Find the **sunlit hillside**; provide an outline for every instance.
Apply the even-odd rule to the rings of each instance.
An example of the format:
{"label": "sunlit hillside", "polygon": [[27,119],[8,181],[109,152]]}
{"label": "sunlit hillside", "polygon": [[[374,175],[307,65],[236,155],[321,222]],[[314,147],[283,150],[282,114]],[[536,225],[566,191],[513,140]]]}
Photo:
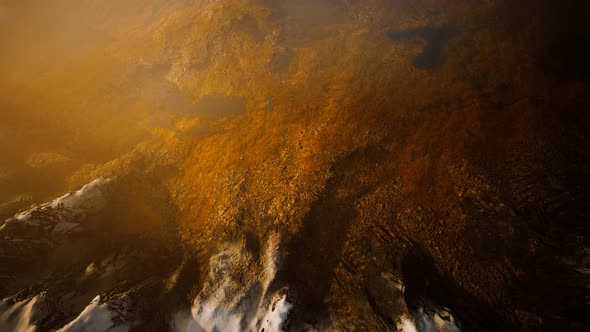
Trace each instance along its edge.
{"label": "sunlit hillside", "polygon": [[85,0],[27,1],[6,0],[0,3],[0,331],[17,331],[301,331],[527,331],[588,329],[588,193],[590,70],[585,2],[520,1],[350,0]]}

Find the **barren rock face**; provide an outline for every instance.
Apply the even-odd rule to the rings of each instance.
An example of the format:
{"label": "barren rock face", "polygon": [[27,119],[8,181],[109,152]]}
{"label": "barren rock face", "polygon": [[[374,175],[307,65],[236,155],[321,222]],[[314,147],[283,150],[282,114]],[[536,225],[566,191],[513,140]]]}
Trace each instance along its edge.
{"label": "barren rock face", "polygon": [[585,5],[581,0],[560,4],[550,1],[302,1],[60,0],[48,4],[32,0],[0,4],[0,70],[0,209],[0,330],[233,331],[332,331],[588,330],[588,181],[589,177],[587,141],[590,88]]}

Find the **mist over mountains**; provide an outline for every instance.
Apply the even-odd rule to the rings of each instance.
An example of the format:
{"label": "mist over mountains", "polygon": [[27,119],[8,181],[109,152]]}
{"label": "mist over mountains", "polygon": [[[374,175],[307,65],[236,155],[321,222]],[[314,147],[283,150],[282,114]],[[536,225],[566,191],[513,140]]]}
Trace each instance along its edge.
{"label": "mist over mountains", "polygon": [[583,1],[554,1],[312,0],[101,0],[7,1],[0,3],[0,325],[1,331],[324,331],[580,331],[588,329],[588,212],[590,76],[586,22],[588,11]]}

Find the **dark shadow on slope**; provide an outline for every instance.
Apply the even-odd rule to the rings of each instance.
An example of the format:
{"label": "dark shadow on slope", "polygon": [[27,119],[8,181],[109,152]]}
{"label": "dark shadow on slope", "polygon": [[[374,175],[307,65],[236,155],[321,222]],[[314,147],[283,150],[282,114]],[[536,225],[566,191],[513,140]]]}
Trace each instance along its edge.
{"label": "dark shadow on slope", "polygon": [[412,61],[415,66],[422,69],[433,70],[443,63],[445,46],[446,42],[450,39],[453,34],[453,29],[447,26],[444,26],[439,28],[432,28],[428,27],[389,32],[389,38],[395,42],[401,42],[415,38],[420,38],[425,40],[427,44],[423,49],[421,53],[415,56]]}
{"label": "dark shadow on slope", "polygon": [[291,323],[296,327],[303,323],[317,324],[317,320],[327,316],[328,310],[325,301],[328,295],[335,276],[335,270],[341,262],[341,251],[351,223],[357,217],[356,201],[367,193],[373,186],[363,181],[362,170],[357,166],[369,164],[374,165],[382,155],[382,151],[372,151],[363,149],[355,152],[333,165],[332,170],[333,177],[329,181],[319,199],[313,204],[303,221],[303,228],[300,232],[287,246],[288,250],[286,259],[277,279],[279,283],[288,285],[290,293],[293,294],[296,302],[292,310]]}
{"label": "dark shadow on slope", "polygon": [[214,120],[220,118],[233,116],[243,112],[245,109],[245,102],[243,98],[239,97],[220,95],[209,95],[202,98],[194,107],[196,111],[196,114],[207,120]]}
{"label": "dark shadow on slope", "polygon": [[193,298],[191,295],[200,283],[200,266],[196,254],[185,252],[185,256],[177,271],[170,278],[166,283],[159,282],[153,287],[137,294],[134,298],[134,303],[137,309],[136,317],[140,323],[133,327],[132,331],[165,331],[170,329],[171,322],[175,322],[175,316],[180,312],[190,312]]}
{"label": "dark shadow on slope", "polygon": [[560,81],[565,80],[576,80],[586,83],[590,83],[590,36],[587,32],[589,7],[587,1],[576,1],[556,2],[546,1],[533,4],[541,8],[541,17],[543,24],[538,32],[540,45],[534,51],[537,63],[542,70]]}
{"label": "dark shadow on slope", "polygon": [[414,246],[404,257],[402,261],[402,273],[405,289],[403,298],[412,312],[417,312],[420,307],[444,307],[449,308],[459,321],[464,331],[509,331],[516,330],[515,326],[496,314],[494,309],[470,294],[449,277],[442,274],[436,267],[434,261],[425,250],[418,246]]}

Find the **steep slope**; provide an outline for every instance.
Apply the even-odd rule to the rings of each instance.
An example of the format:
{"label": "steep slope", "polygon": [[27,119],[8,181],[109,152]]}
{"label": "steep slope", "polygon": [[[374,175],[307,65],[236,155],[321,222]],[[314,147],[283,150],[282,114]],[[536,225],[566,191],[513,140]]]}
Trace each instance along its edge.
{"label": "steep slope", "polygon": [[[32,195],[38,203],[67,188],[76,190],[98,178],[111,179],[102,208],[77,214],[52,203],[33,207],[6,221],[1,232],[0,270],[7,281],[0,292],[2,311],[23,313],[0,321],[44,330],[113,325],[123,330],[405,330],[587,330],[588,242],[588,186],[587,112],[590,102],[588,63],[578,46],[587,42],[583,3],[574,1],[560,5],[547,1],[295,1],[86,1],[76,6],[62,0],[72,24],[81,22],[100,38],[82,32],[90,46],[72,46],[73,63],[52,62],[46,82],[29,81],[34,74],[18,70],[33,61],[25,59],[12,70],[17,80],[3,80],[8,108],[0,134],[15,136],[15,148],[8,149],[1,196],[7,200],[0,213],[8,215],[23,207],[16,195]],[[25,215],[53,224],[41,236],[15,226]],[[41,146],[16,130],[23,123],[51,138]],[[18,188],[26,174],[37,180],[57,173],[51,184],[34,193],[36,181]],[[67,141],[63,132],[81,132],[67,149],[53,149],[54,143]],[[44,109],[55,127],[44,131],[38,109]],[[45,96],[46,106],[22,101],[31,96]],[[85,240],[89,248],[63,261],[69,250],[79,250]],[[56,228],[69,234],[54,238]],[[65,115],[53,110],[67,106]]]}

